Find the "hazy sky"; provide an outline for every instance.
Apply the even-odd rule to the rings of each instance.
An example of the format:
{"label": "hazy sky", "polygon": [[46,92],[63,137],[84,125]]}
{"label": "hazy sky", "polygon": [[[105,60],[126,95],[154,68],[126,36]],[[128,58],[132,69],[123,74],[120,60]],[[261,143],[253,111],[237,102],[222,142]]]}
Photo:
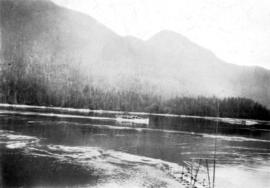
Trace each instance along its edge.
{"label": "hazy sky", "polygon": [[59,4],[85,13],[93,17],[120,35],[130,35],[145,39],[150,37],[161,30],[167,29],[180,33],[196,43],[213,51],[217,56],[226,61],[232,63],[248,65],[258,65],[270,69],[270,0],[53,0]]}

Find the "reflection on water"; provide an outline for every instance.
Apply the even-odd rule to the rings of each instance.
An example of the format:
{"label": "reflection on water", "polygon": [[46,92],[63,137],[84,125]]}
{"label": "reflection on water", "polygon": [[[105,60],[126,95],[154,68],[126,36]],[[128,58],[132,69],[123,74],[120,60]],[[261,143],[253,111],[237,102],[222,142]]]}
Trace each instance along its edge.
{"label": "reflection on water", "polygon": [[[177,171],[173,164],[183,165],[185,161],[189,161],[195,158],[213,158],[214,150],[214,142],[216,138],[217,176],[216,183],[217,187],[255,187],[270,187],[270,128],[264,124],[248,127],[224,123],[219,123],[218,136],[214,135],[217,122],[205,119],[172,117],[150,116],[150,125],[119,124],[114,119],[115,114],[97,113],[88,114],[72,112],[72,116],[67,115],[63,116],[29,114],[17,112],[12,114],[2,109],[0,113],[1,155],[2,178],[5,185],[12,185],[11,182],[15,183],[15,186],[30,185],[90,186],[111,185],[116,185],[124,187],[132,185],[139,187],[176,187],[180,186],[175,181]],[[49,111],[36,109],[32,112],[45,114]],[[62,114],[65,112],[53,110],[53,114]],[[105,118],[89,118],[90,116],[99,117]],[[139,156],[148,157],[138,159]],[[41,167],[36,169],[37,163]],[[26,137],[17,137],[22,134]],[[160,174],[166,171],[165,176]],[[57,173],[54,177],[51,172]],[[30,171],[35,173],[31,176]],[[88,116],[86,118],[80,116]],[[155,161],[157,159],[162,161]]]}

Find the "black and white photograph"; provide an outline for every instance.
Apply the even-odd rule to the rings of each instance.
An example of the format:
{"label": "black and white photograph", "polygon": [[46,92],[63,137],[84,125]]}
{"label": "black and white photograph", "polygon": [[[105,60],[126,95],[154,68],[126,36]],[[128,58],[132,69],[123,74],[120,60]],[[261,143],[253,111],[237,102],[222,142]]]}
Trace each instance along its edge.
{"label": "black and white photograph", "polygon": [[270,188],[270,0],[0,0],[0,188]]}

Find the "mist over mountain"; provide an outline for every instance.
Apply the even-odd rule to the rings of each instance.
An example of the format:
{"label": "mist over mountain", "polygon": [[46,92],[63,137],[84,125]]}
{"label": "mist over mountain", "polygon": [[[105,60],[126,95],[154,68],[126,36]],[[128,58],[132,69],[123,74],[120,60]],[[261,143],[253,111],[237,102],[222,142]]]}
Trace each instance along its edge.
{"label": "mist over mountain", "polygon": [[[208,50],[196,44],[180,34],[170,31],[162,31],[145,41],[130,36],[124,37],[118,35],[94,19],[81,13],[61,7],[48,0],[1,0],[1,61],[2,87],[1,96],[9,96],[9,101],[17,101],[24,97],[24,93],[29,90],[33,95],[40,96],[34,92],[45,93],[49,96],[57,97],[68,91],[68,98],[75,97],[71,93],[78,89],[88,93],[89,86],[105,92],[130,91],[150,95],[159,96],[166,99],[179,96],[197,97],[195,96],[241,97],[250,98],[270,108],[270,71],[259,67],[240,66],[224,62]],[[45,100],[36,98],[41,101]]]}

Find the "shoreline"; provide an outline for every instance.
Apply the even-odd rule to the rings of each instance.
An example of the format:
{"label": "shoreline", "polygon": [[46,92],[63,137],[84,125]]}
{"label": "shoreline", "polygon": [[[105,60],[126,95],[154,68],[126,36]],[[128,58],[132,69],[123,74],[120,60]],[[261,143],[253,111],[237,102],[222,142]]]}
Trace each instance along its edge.
{"label": "shoreline", "polygon": [[[159,113],[139,112],[128,112],[129,114],[136,115],[148,115],[155,116],[170,117],[191,118],[202,119],[214,121],[240,125],[250,126],[255,125],[261,123],[265,123],[270,126],[270,121],[265,120],[249,119],[234,118],[226,117],[220,117],[206,116],[186,115],[171,114]],[[117,114],[126,113],[126,111],[108,110],[94,110],[83,108],[75,108],[65,107],[45,106],[30,105],[20,104],[16,104],[0,103],[0,107],[6,108],[25,109],[31,109],[52,110],[59,110],[67,112],[92,113],[98,113],[103,114],[101,113],[113,114]]]}

